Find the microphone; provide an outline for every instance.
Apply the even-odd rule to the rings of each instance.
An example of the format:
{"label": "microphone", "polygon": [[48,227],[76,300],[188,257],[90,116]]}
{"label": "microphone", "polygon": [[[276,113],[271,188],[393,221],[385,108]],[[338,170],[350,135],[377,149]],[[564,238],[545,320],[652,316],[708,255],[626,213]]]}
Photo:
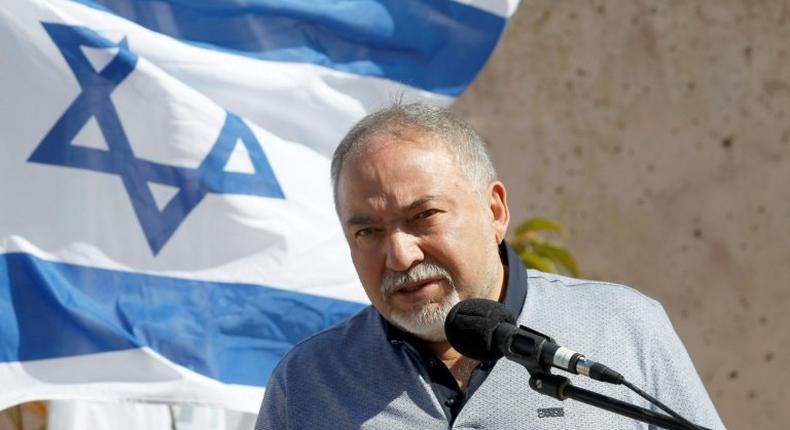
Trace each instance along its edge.
{"label": "microphone", "polygon": [[583,355],[554,343],[551,338],[536,331],[523,326],[517,326],[515,317],[508,312],[502,304],[491,300],[475,298],[461,301],[452,308],[445,321],[445,331],[447,339],[453,348],[467,357],[482,361],[494,361],[504,356],[529,368],[552,366],[576,374],[581,374],[600,381],[616,384],[623,383],[624,377],[606,366],[588,359]]}

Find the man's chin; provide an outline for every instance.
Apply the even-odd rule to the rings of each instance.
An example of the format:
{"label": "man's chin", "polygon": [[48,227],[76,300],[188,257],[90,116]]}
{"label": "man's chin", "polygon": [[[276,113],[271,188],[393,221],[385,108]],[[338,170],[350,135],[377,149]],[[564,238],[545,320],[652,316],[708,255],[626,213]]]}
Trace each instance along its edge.
{"label": "man's chin", "polygon": [[391,313],[389,318],[390,322],[401,329],[427,341],[433,342],[446,341],[446,336],[444,330],[444,322],[450,310],[459,300],[457,293],[454,289],[452,293],[442,303],[432,302],[419,305],[412,308],[408,313],[396,310]]}
{"label": "man's chin", "polygon": [[398,328],[426,341],[433,342],[446,341],[446,336],[444,332],[443,323],[431,326],[416,324],[410,321],[407,321],[391,316],[390,322]]}

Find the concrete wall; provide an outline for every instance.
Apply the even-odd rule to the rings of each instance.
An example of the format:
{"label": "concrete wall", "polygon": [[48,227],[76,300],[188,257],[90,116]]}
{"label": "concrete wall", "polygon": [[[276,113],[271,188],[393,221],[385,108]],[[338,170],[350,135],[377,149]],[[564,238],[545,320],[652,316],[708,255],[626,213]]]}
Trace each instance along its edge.
{"label": "concrete wall", "polygon": [[628,284],[664,303],[728,428],[790,428],[790,409],[783,404],[790,396],[790,199],[790,0],[642,1],[524,0],[492,59],[473,86],[453,106],[489,139],[494,160],[508,188],[514,222],[536,215],[554,217],[572,230],[568,245],[581,264],[583,276]]}

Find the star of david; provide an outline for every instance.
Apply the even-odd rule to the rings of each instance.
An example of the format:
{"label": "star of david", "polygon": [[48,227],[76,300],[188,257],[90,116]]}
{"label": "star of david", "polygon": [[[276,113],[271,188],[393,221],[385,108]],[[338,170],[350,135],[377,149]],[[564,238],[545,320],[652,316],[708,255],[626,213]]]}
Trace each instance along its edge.
{"label": "star of david", "polygon": [[[273,198],[286,198],[257,139],[242,119],[227,111],[224,125],[210,151],[197,168],[185,168],[136,158],[110,95],[134,70],[139,57],[129,50],[126,37],[115,43],[86,27],[49,23],[42,23],[45,29],[65,59],[80,85],[81,92],[49,131],[28,159],[32,162],[90,170],[119,175],[153,255],[158,254],[188,215],[208,193],[223,193],[252,195]],[[73,145],[74,138],[92,118],[96,120],[108,149],[101,149]],[[238,142],[242,142],[247,151],[254,170],[253,174],[225,170],[232,153]],[[117,48],[117,54],[98,72],[83,52],[82,47],[95,48]],[[175,187],[178,191],[160,210],[148,183]]]}

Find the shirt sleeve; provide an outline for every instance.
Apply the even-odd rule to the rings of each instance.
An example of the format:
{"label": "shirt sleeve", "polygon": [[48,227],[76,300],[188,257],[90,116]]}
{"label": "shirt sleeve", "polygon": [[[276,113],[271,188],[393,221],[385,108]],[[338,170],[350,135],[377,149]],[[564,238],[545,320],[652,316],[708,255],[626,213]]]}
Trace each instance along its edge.
{"label": "shirt sleeve", "polygon": [[264,396],[255,426],[255,430],[270,430],[289,429],[288,420],[286,396],[286,392],[284,382],[281,376],[281,372],[276,368],[271,377],[264,392]]}
{"label": "shirt sleeve", "polygon": [[725,429],[724,425],[719,416],[698,374],[686,349],[674,329],[666,313],[661,305],[656,304],[657,314],[650,320],[654,334],[648,345],[650,350],[648,371],[653,382],[651,389],[653,396],[688,420],[698,425],[714,429]]}

